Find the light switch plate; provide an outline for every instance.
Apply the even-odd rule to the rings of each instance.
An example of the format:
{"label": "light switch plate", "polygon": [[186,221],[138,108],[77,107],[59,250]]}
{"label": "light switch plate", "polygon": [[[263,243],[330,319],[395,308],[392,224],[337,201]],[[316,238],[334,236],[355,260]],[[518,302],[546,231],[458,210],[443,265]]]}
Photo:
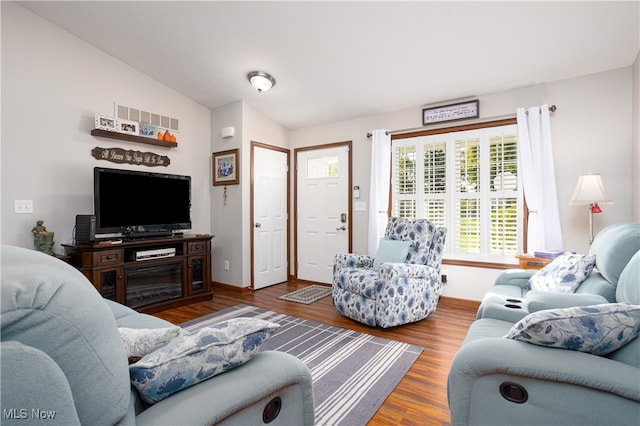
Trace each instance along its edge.
{"label": "light switch plate", "polygon": [[354,210],[357,211],[366,211],[366,202],[362,201],[358,202],[355,202],[354,205]]}
{"label": "light switch plate", "polygon": [[14,213],[20,214],[24,214],[33,213],[33,201],[31,200],[14,200]]}

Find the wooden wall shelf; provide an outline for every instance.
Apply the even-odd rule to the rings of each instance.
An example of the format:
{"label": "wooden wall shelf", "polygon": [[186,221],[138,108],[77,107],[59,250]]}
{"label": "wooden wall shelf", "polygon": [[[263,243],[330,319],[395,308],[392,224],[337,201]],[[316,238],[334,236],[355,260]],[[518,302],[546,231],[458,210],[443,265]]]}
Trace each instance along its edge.
{"label": "wooden wall shelf", "polygon": [[127,141],[147,144],[156,146],[160,146],[173,148],[177,147],[177,142],[170,142],[137,135],[132,135],[110,131],[99,129],[91,129],[91,135],[96,136]]}

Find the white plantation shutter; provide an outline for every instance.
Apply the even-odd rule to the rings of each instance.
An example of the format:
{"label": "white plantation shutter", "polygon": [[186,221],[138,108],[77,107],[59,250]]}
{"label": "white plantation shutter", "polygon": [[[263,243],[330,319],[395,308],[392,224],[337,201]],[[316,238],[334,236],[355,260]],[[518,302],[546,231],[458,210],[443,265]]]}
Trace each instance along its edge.
{"label": "white plantation shutter", "polygon": [[490,237],[490,253],[497,255],[512,255],[518,251],[518,231],[520,223],[517,170],[517,139],[515,135],[508,132],[501,132],[489,136],[490,147],[490,157],[489,161],[490,173],[489,181],[490,185],[491,214]]}
{"label": "white plantation shutter", "polygon": [[446,226],[448,230],[445,256],[479,261],[513,261],[513,257],[522,247],[521,236],[522,198],[519,186],[517,163],[517,136],[516,125],[496,127],[393,140],[392,175],[392,214],[396,216],[428,219],[440,226]]}
{"label": "white plantation shutter", "polygon": [[427,140],[423,147],[423,156],[424,178],[419,181],[423,183],[423,199],[422,206],[423,208],[421,217],[425,217],[434,223],[439,226],[446,226],[446,187],[447,183],[446,168],[446,142],[440,138],[432,138],[432,141]]}
{"label": "white plantation shutter", "polygon": [[392,147],[392,167],[393,211],[395,216],[402,217],[417,217],[416,200],[416,145],[410,138],[406,144],[397,144]]}

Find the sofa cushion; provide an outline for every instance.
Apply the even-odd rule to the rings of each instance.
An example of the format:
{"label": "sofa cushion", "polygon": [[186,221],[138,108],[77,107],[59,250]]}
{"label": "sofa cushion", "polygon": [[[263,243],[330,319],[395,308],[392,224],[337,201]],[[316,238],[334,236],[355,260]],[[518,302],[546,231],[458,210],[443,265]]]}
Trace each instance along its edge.
{"label": "sofa cushion", "polygon": [[556,258],[546,266],[535,273],[529,280],[529,285],[532,290],[546,291],[568,293],[573,293],[578,287],[589,275],[594,268],[595,260],[595,255],[584,255],[568,253],[564,253]]}
{"label": "sofa cushion", "polygon": [[264,341],[274,333],[280,326],[275,323],[255,318],[241,318],[229,319],[191,334],[185,334],[172,340],[167,344],[153,351],[129,367],[131,380],[143,400],[149,403],[155,403],[179,391],[245,363],[254,357],[259,351]]}
{"label": "sofa cushion", "polygon": [[121,327],[118,328],[119,332],[125,348],[126,353],[130,363],[138,360],[158,347],[169,342],[181,334],[181,328],[174,325],[174,327],[151,329],[141,329]]}
{"label": "sofa cushion", "polygon": [[624,270],[621,273],[616,291],[616,301],[634,304],[640,304],[640,287],[639,283],[640,271],[640,250],[638,250],[628,263]]}
{"label": "sofa cushion", "polygon": [[[80,422],[87,425],[106,424],[116,424],[123,418],[129,408],[130,386],[127,370],[127,358],[117,328],[113,314],[97,291],[82,273],[63,261],[36,251],[15,247],[3,246],[1,255],[2,263],[1,299],[2,311],[0,319],[2,341],[13,340],[40,350],[48,355],[62,370],[70,386]],[[36,381],[32,386],[40,386]]]}
{"label": "sofa cushion", "polygon": [[394,263],[404,263],[410,248],[410,241],[392,240],[383,238],[381,239],[377,253],[374,259],[373,267],[375,270],[379,270],[380,265],[387,262]]}
{"label": "sofa cushion", "polygon": [[623,270],[631,258],[640,248],[640,223],[633,222],[610,225],[600,231],[596,236],[591,247],[590,253],[596,255],[596,267],[602,276],[614,285],[616,285]]}
{"label": "sofa cushion", "polygon": [[640,306],[616,303],[539,311],[528,315],[513,326],[504,337],[538,345],[573,350],[590,353],[597,355],[605,355],[619,349],[635,338],[640,330]]}

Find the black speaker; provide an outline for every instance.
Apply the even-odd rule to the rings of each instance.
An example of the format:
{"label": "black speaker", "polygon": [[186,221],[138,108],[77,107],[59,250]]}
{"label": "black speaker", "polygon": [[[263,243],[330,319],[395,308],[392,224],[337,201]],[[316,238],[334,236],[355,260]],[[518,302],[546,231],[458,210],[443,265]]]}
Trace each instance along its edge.
{"label": "black speaker", "polygon": [[93,243],[95,240],[96,220],[95,215],[76,215],[76,224],[75,237],[76,243]]}

